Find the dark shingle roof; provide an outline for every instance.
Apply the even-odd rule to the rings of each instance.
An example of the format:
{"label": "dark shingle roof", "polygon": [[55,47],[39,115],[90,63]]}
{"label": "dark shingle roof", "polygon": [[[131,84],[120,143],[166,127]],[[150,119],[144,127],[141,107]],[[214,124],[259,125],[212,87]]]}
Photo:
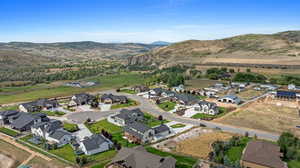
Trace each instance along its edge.
{"label": "dark shingle roof", "polygon": [[44,122],[38,123],[32,126],[32,127],[36,128],[40,128],[44,131],[49,133],[52,132],[53,132],[58,129],[62,128],[62,122],[58,120],[51,120],[48,122]]}
{"label": "dark shingle roof", "polygon": [[117,117],[122,119],[126,121],[126,122],[135,121],[138,117],[142,117],[141,118],[145,115],[144,114],[140,109],[127,110],[129,109],[122,109],[119,114],[118,114],[113,117]]}
{"label": "dark shingle roof", "polygon": [[279,158],[283,155],[280,152],[280,148],[276,145],[272,143],[264,141],[252,141],[248,143],[246,148],[242,157],[242,160],[245,161],[249,162],[254,163],[268,167],[277,168],[284,168],[284,162]]}
{"label": "dark shingle roof", "polygon": [[122,162],[122,165],[125,165],[126,167],[137,168],[171,168],[175,167],[176,160],[172,157],[161,157],[157,155],[152,154],[148,152],[142,147],[137,147],[133,148],[122,148],[114,158],[112,162],[114,163],[118,162]]}
{"label": "dark shingle roof", "polygon": [[139,138],[143,138],[144,133],[149,130],[151,129],[151,128],[144,124],[139,122],[135,122],[127,124],[124,128],[124,131]]}
{"label": "dark shingle roof", "polygon": [[100,145],[104,143],[109,143],[109,142],[103,135],[99,134],[95,134],[89,137],[85,137],[85,138],[82,142],[84,145],[87,151],[93,150],[99,148]]}
{"label": "dark shingle roof", "polygon": [[1,111],[0,114],[1,116],[6,117],[6,118],[10,116],[16,115],[20,112],[19,111],[13,110],[8,110],[6,111]]}
{"label": "dark shingle roof", "polygon": [[186,104],[194,104],[198,102],[199,101],[195,96],[188,94],[176,94],[175,97],[179,100],[185,103]]}
{"label": "dark shingle roof", "polygon": [[69,131],[61,130],[56,130],[56,131],[49,135],[49,137],[54,138],[52,139],[60,140],[63,136],[67,135],[71,136],[71,133],[67,132]]}
{"label": "dark shingle roof", "polygon": [[14,127],[18,129],[20,129],[28,125],[29,124],[34,124],[34,120],[39,119],[44,119],[44,121],[49,121],[49,120],[46,115],[42,113],[37,113],[33,114],[21,112],[17,115],[20,115],[16,118],[18,119],[13,120],[11,124]]}
{"label": "dark shingle roof", "polygon": [[115,102],[123,101],[127,101],[127,97],[126,96],[122,96],[110,94],[105,94],[101,96],[101,97],[102,100],[106,99],[110,99]]}
{"label": "dark shingle roof", "polygon": [[158,134],[163,132],[170,131],[170,128],[167,126],[163,124],[161,124],[161,125],[154,128],[153,128],[155,132],[155,134]]}

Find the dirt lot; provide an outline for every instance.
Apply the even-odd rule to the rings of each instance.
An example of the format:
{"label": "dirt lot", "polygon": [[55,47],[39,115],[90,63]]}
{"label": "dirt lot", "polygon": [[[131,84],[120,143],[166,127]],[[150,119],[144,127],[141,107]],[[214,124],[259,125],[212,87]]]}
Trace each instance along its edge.
{"label": "dirt lot", "polygon": [[226,140],[230,139],[233,135],[228,133],[224,133],[213,129],[205,128],[194,128],[194,129],[173,138],[166,140],[154,145],[154,147],[167,152],[173,152],[186,155],[193,156],[199,158],[207,159],[209,153],[210,153],[211,149],[210,147],[212,143],[218,140]]}
{"label": "dirt lot", "polygon": [[285,131],[289,131],[300,137],[300,129],[295,127],[300,125],[300,118],[298,114],[298,110],[295,102],[281,101],[266,99],[253,103],[243,107],[219,119],[216,119],[215,121],[231,125],[243,127],[256,129],[266,131],[280,133]]}
{"label": "dirt lot", "polygon": [[39,157],[35,157],[27,164],[29,165],[33,168],[73,168],[69,166],[64,164],[61,162],[54,159],[51,161],[50,162],[46,161],[43,159]]}
{"label": "dirt lot", "polygon": [[[10,162],[13,161],[12,167],[11,168],[17,167],[19,165],[29,157],[30,155],[29,153],[14,146],[2,140],[0,140],[0,154],[4,155],[3,160],[1,157],[0,164],[1,165],[7,165],[9,161]],[[5,158],[7,159],[4,159]]]}
{"label": "dirt lot", "polygon": [[199,136],[188,139],[185,140],[178,143],[176,147],[176,151],[182,153],[196,157],[206,159],[208,159],[208,156],[211,151],[212,151],[211,146],[212,143],[218,140],[222,141],[229,140],[233,135],[227,133],[219,132],[210,132],[212,133],[203,134]]}
{"label": "dirt lot", "polygon": [[263,95],[264,93],[264,91],[257,91],[252,89],[248,89],[246,90],[241,92],[237,94],[237,96],[244,100],[249,100],[254,97]]}

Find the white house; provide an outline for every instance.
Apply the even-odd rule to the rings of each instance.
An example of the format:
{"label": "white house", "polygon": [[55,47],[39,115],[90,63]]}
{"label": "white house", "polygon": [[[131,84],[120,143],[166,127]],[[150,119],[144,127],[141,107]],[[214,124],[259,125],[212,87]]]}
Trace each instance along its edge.
{"label": "white house", "polygon": [[215,115],[219,113],[219,109],[216,103],[204,101],[201,101],[191,107],[195,110],[193,111],[195,111],[199,113],[207,114],[211,115]]}
{"label": "white house", "polygon": [[84,140],[80,141],[79,146],[80,144],[79,148],[87,155],[91,155],[106,151],[110,149],[113,145],[113,143],[101,134],[95,134],[89,137],[85,137]]}
{"label": "white house", "polygon": [[227,103],[236,104],[240,104],[241,103],[241,99],[238,97],[234,95],[229,95],[225,96],[221,98],[218,99],[219,102]]}
{"label": "white house", "polygon": [[181,85],[174,87],[172,87],[172,91],[178,92],[181,93],[179,92],[184,92],[185,90],[184,85],[181,84]]}

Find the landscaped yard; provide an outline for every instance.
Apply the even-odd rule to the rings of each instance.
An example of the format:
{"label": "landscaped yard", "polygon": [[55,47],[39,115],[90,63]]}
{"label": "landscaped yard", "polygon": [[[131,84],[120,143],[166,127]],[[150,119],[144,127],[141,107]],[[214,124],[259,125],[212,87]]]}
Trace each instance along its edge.
{"label": "landscaped yard", "polygon": [[176,105],[176,103],[174,102],[167,101],[159,104],[158,105],[159,107],[165,111],[170,111],[174,109]]}
{"label": "landscaped yard", "polygon": [[223,107],[219,107],[219,114],[215,115],[206,114],[200,113],[198,113],[192,116],[192,118],[197,119],[212,119],[221,117],[225,115],[228,111],[227,109]]}
{"label": "landscaped yard", "polygon": [[19,133],[11,129],[6,128],[4,127],[0,127],[0,132],[4,133],[5,134],[10,136],[15,137],[18,135],[19,135]]}
{"label": "landscaped yard", "polygon": [[124,104],[113,104],[111,107],[111,109],[126,108],[127,107],[139,105],[137,104],[139,103],[131,99],[128,99],[128,103]]}
{"label": "landscaped yard", "polygon": [[173,128],[181,128],[186,126],[186,125],[178,123],[178,124],[171,125],[170,127]]}
{"label": "landscaped yard", "polygon": [[108,122],[107,120],[102,120],[97,122],[96,122],[92,124],[85,124],[89,129],[92,133],[100,133],[102,129],[108,132],[112,135],[113,138],[112,139],[116,141],[122,145],[123,146],[130,147],[137,146],[134,144],[129,143],[126,139],[123,138],[123,131],[122,127],[120,127]]}
{"label": "landscaped yard", "polygon": [[164,157],[171,156],[175,158],[177,162],[176,163],[176,168],[178,167],[179,168],[188,168],[193,167],[193,166],[197,161],[197,159],[190,157],[186,156],[182,156],[166,152],[161,151],[155,148],[148,146],[147,145],[146,149],[148,152]]}
{"label": "landscaped yard", "polygon": [[113,134],[118,133],[123,131],[121,127],[115,125],[109,122],[105,119],[106,120],[102,120],[91,124],[85,124],[89,129],[91,132],[96,133],[101,133],[102,130],[104,130],[110,133],[111,134]]}
{"label": "landscaped yard", "polygon": [[77,124],[67,123],[69,122],[64,122],[63,125],[64,129],[70,132],[75,132],[79,130],[78,125]]}
{"label": "landscaped yard", "polygon": [[288,163],[288,168],[299,168],[300,166],[300,161],[293,160],[286,163]]}
{"label": "landscaped yard", "polygon": [[67,160],[75,163],[76,159],[76,154],[74,152],[72,147],[70,146],[72,145],[66,144],[68,145],[64,145],[64,146],[54,150],[50,150],[49,152],[63,158]]}
{"label": "landscaped yard", "polygon": [[48,116],[57,116],[57,117],[65,115],[65,113],[64,112],[54,111],[42,111],[39,113],[43,113],[47,115]]}
{"label": "landscaped yard", "polygon": [[144,113],[145,123],[147,125],[150,127],[154,127],[162,124],[165,123],[170,122],[164,119],[161,121],[159,120],[155,117],[147,113]]}
{"label": "landscaped yard", "polygon": [[120,92],[131,94],[137,94],[137,92],[133,91],[135,90],[127,89],[121,89]]}

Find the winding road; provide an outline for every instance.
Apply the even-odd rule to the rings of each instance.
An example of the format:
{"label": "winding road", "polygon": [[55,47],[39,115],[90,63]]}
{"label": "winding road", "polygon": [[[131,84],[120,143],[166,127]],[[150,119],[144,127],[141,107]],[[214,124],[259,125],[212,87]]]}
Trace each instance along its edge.
{"label": "winding road", "polygon": [[[140,102],[138,106],[127,108],[128,109],[140,108],[141,110],[149,113],[155,116],[162,115],[164,119],[172,121],[180,122],[186,124],[190,124],[196,126],[200,126],[200,124],[204,124],[209,128],[215,128],[220,129],[225,132],[227,132],[244,135],[248,132],[249,136],[256,136],[261,139],[264,139],[273,141],[277,141],[279,137],[279,134],[273,133],[257,130],[229,125],[219,123],[212,121],[207,121],[188,118],[180,116],[164,111],[148,100],[142,97],[125,93],[119,93],[121,92],[116,93],[116,92],[111,90],[102,92],[100,94],[109,93],[121,95],[124,95],[133,100]],[[118,113],[121,109],[116,109],[108,111],[90,112],[83,112],[71,113],[66,116],[67,119],[75,123],[83,123],[88,118],[96,121],[107,117],[112,114]]]}

